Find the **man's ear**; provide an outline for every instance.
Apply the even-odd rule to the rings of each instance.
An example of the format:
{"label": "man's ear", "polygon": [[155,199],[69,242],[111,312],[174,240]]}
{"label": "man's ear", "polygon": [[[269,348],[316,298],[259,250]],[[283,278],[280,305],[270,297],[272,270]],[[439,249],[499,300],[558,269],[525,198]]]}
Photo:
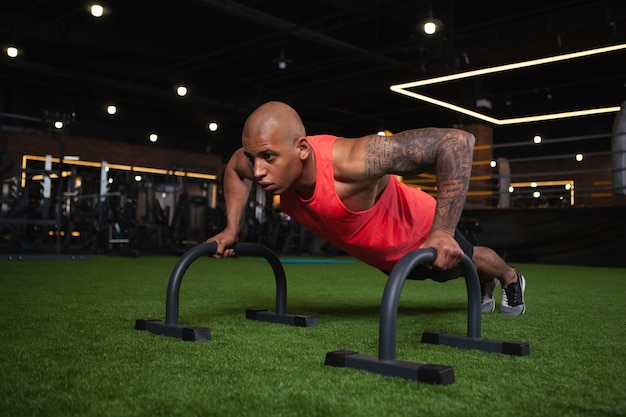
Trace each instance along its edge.
{"label": "man's ear", "polygon": [[311,151],[311,147],[306,137],[301,137],[297,139],[296,144],[296,148],[297,146],[299,156],[301,160],[305,160],[309,158]]}

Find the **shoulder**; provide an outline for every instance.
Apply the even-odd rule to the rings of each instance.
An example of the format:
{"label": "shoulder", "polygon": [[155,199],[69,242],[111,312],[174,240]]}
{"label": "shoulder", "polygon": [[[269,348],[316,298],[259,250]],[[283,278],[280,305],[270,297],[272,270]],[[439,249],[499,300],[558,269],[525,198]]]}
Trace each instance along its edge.
{"label": "shoulder", "polygon": [[232,170],[241,178],[254,179],[251,164],[249,159],[244,153],[243,148],[239,148],[239,149],[235,151],[229,160],[226,166],[227,170]]}
{"label": "shoulder", "polygon": [[328,147],[332,146],[338,137],[333,135],[322,134],[320,135],[314,135],[306,136],[306,140],[314,146],[319,147],[330,146]]}
{"label": "shoulder", "polygon": [[[367,172],[367,161],[377,152],[373,149],[376,147],[377,135],[370,135],[358,138],[352,138],[338,137],[333,144],[333,165],[336,177],[347,180],[356,180],[373,179]],[[384,175],[382,173],[378,178]]]}

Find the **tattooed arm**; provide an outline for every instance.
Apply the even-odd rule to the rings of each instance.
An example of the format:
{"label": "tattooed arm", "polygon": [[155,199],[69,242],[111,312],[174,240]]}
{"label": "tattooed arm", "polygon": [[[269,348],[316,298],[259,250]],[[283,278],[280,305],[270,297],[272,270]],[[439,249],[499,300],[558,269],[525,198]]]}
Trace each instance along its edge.
{"label": "tattooed arm", "polygon": [[403,132],[393,137],[389,146],[393,147],[392,156],[388,163],[387,173],[402,174],[421,172],[432,167],[435,169],[437,190],[437,207],[434,221],[431,231],[446,231],[453,234],[462,213],[469,184],[473,154],[474,136],[468,132],[455,129],[435,129],[431,128]]}
{"label": "tattooed arm", "polygon": [[[457,264],[462,256],[462,251],[454,239],[454,233],[462,212],[469,184],[473,154],[474,136],[468,132],[456,129],[448,129],[426,128],[407,131],[389,137],[373,135],[355,140],[346,140],[341,146],[349,146],[350,164],[340,164],[343,169],[335,169],[342,181],[351,184],[378,184],[389,174],[405,175],[416,174],[434,169],[436,175],[437,193],[437,206],[430,236],[423,246],[437,248],[438,255],[433,267],[447,269]],[[347,152],[338,147],[336,151]]]}

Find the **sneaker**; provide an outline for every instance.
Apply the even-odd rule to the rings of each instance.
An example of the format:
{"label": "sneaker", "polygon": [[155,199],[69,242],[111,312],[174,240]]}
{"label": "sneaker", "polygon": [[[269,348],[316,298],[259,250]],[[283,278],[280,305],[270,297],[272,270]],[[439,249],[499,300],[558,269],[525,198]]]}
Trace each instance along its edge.
{"label": "sneaker", "polygon": [[523,314],[525,311],[524,295],[525,287],[525,277],[516,270],[518,281],[507,286],[507,288],[503,288],[502,295],[502,303],[500,309],[500,314],[516,316]]}
{"label": "sneaker", "polygon": [[492,280],[486,283],[481,283],[481,288],[482,302],[481,309],[482,313],[487,313],[495,311],[495,301],[493,297],[494,291],[499,281],[497,278],[493,278]]}

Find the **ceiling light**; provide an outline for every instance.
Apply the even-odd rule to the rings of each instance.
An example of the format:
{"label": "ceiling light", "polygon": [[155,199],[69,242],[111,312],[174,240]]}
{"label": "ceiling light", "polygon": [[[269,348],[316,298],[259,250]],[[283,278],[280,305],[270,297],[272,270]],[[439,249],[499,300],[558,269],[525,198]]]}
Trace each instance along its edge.
{"label": "ceiling light", "polygon": [[89,6],[89,8],[90,14],[94,17],[98,18],[103,16],[105,12],[105,7],[102,5],[98,3],[94,3]]}
{"label": "ceiling light", "polygon": [[542,137],[539,135],[535,135],[533,139],[534,143],[536,144],[540,144],[542,141]]}
{"label": "ceiling light", "polygon": [[17,48],[13,46],[10,46],[6,48],[6,53],[8,57],[14,58],[18,56],[19,52],[18,48]]}
{"label": "ceiling light", "polygon": [[429,35],[433,35],[438,32],[442,31],[444,29],[444,25],[442,21],[438,19],[433,17],[432,9],[429,9],[429,13],[428,18],[421,21],[418,25],[419,30],[421,30],[424,34]]}
{"label": "ceiling light", "polygon": [[182,97],[186,95],[188,92],[188,91],[187,87],[183,85],[179,85],[176,90],[178,95]]}
{"label": "ceiling light", "polygon": [[507,125],[549,120],[588,115],[600,114],[620,111],[620,106],[614,106],[598,108],[594,108],[572,111],[506,119],[499,119],[441,100],[413,92],[407,89],[428,85],[496,73],[535,66],[604,53],[618,51],[626,49],[626,43],[605,47],[592,49],[515,63],[480,69],[417,81],[390,86],[392,91],[459,112],[496,125]]}
{"label": "ceiling light", "polygon": [[154,143],[157,142],[158,138],[158,135],[155,133],[151,133],[149,136],[149,138],[150,142]]}
{"label": "ceiling light", "polygon": [[436,19],[431,17],[423,22],[421,25],[422,31],[427,35],[433,35],[437,32],[443,30],[443,24],[440,19]]}
{"label": "ceiling light", "polygon": [[423,32],[426,34],[431,35],[435,33],[437,29],[437,26],[435,22],[429,20],[423,24]]}
{"label": "ceiling light", "polygon": [[288,66],[292,64],[292,60],[286,57],[285,54],[284,50],[285,49],[281,50],[280,56],[272,61],[272,64],[277,66],[278,70],[283,70],[287,69]]}
{"label": "ceiling light", "polygon": [[209,122],[207,126],[208,130],[212,132],[218,131],[217,130],[218,128],[218,124],[215,122]]}
{"label": "ceiling light", "polygon": [[116,114],[117,111],[117,107],[114,105],[108,105],[106,110],[109,115],[113,115]]}

